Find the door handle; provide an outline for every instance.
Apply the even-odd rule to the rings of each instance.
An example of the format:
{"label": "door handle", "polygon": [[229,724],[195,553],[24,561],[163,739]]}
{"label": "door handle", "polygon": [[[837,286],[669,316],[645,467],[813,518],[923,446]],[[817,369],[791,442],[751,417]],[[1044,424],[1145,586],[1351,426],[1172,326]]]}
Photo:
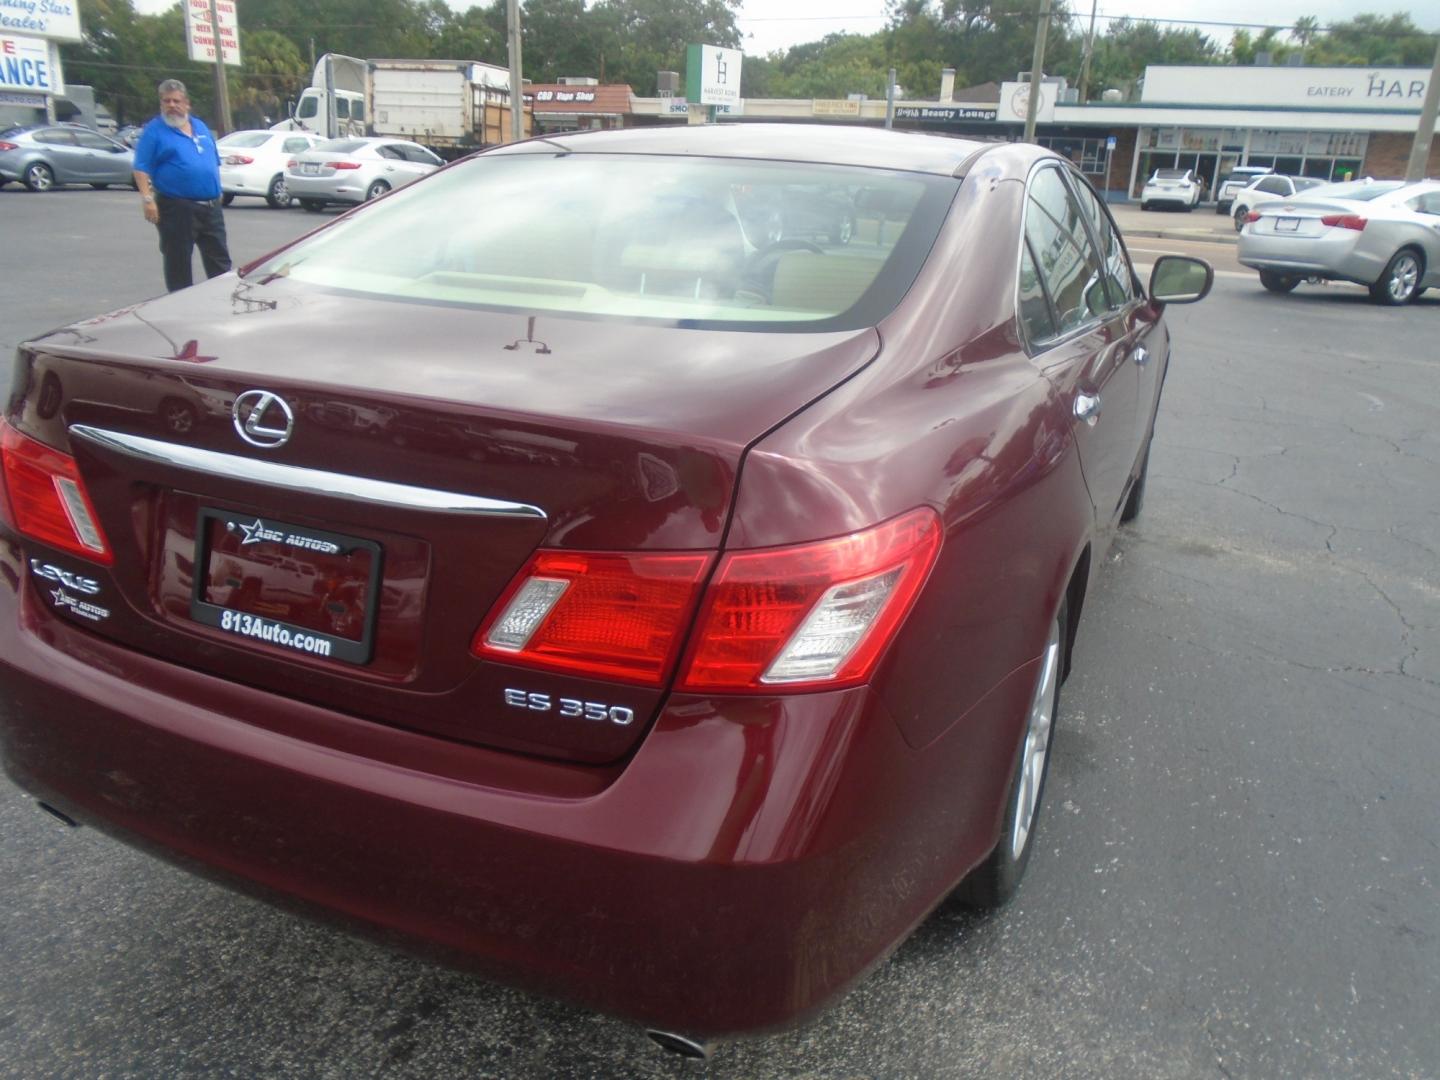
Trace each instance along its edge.
{"label": "door handle", "polygon": [[1093,427],[1096,423],[1101,411],[1101,400],[1099,395],[1091,395],[1080,393],[1075,396],[1073,408],[1074,415],[1088,425]]}
{"label": "door handle", "polygon": [[1151,355],[1147,349],[1142,345],[1136,347],[1132,353],[1132,358],[1137,366],[1143,367],[1147,365],[1151,359]]}

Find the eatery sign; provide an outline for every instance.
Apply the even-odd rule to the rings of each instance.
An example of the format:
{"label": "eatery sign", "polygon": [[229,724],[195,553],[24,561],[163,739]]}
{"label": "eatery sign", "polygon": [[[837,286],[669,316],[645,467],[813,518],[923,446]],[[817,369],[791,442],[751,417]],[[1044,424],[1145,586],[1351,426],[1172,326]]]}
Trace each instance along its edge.
{"label": "eatery sign", "polygon": [[213,0],[214,25],[212,22],[212,0],[185,0],[184,14],[188,56],[192,61],[212,63],[217,62],[217,49],[221,54],[226,65],[241,66],[241,58],[235,0]]}

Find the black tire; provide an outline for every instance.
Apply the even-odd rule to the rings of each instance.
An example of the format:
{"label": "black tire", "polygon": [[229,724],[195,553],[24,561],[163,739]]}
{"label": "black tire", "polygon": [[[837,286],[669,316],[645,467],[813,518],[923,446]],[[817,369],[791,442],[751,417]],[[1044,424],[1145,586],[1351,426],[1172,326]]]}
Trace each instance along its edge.
{"label": "black tire", "polygon": [[1148,464],[1150,447],[1147,443],[1145,454],[1141,464],[1139,472],[1130,490],[1120,516],[1121,523],[1128,523],[1136,519],[1142,510],[1148,473]]}
{"label": "black tire", "polygon": [[1294,276],[1263,270],[1259,272],[1260,283],[1268,291],[1278,294],[1284,294],[1292,291],[1299,285],[1301,278]]}
{"label": "black tire", "polygon": [[[995,847],[982,863],[962,882],[955,895],[959,902],[971,907],[989,909],[1001,906],[1015,894],[1035,845],[1034,836],[1050,762],[1056,718],[1058,714],[1060,684],[1064,675],[1064,658],[1069,619],[1067,599],[1055,617],[1042,659],[1030,712],[1027,716],[1008,790],[1001,831]],[[1018,819],[1022,812],[1021,795],[1030,783],[1034,785],[1023,835],[1018,830]],[[1049,710],[1043,733],[1037,730],[1036,706]],[[1043,746],[1038,764],[1031,752],[1032,734]]]}
{"label": "black tire", "polygon": [[191,404],[179,398],[167,397],[161,401],[158,412],[161,420],[167,430],[176,434],[187,434],[195,430],[199,422],[199,414]]}
{"label": "black tire", "polygon": [[1151,210],[1151,206],[1149,203],[1142,201],[1140,207],[1141,211],[1144,212]]}
{"label": "black tire", "polygon": [[1249,210],[1243,207],[1237,207],[1232,215],[1236,232],[1241,232],[1247,221]]}
{"label": "black tire", "polygon": [[96,190],[106,190],[111,185],[108,183],[96,182],[89,185]]}
{"label": "black tire", "polygon": [[288,192],[283,172],[273,177],[268,186],[265,197],[268,205],[274,209],[287,209],[295,202]]}
{"label": "black tire", "polygon": [[233,203],[235,196],[233,193],[224,193],[221,197],[221,205],[228,207]]}
{"label": "black tire", "polygon": [[370,184],[365,193],[365,201],[369,201],[385,194],[391,189],[389,184],[386,181],[377,179]]}
{"label": "black tire", "polygon": [[309,212],[319,212],[323,210],[325,206],[324,202],[320,200],[310,199],[300,199],[299,202],[303,209]]}
{"label": "black tire", "polygon": [[1375,302],[1389,306],[1401,306],[1414,300],[1420,289],[1419,283],[1424,274],[1424,258],[1417,250],[1405,248],[1395,254],[1387,264],[1379,279],[1369,287],[1370,296]]}
{"label": "black tire", "polygon": [[24,170],[23,182],[28,189],[33,192],[48,192],[55,187],[55,176],[53,170],[43,162],[34,162]]}

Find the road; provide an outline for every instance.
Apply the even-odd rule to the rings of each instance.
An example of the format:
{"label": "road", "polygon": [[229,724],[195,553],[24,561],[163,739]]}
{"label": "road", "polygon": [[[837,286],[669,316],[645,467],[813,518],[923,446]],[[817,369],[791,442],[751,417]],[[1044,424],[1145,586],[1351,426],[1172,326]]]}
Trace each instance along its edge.
{"label": "road", "polygon": [[[1437,1077],[1440,1069],[1440,590],[1435,569],[1440,547],[1440,301],[1430,297],[1399,311],[1370,305],[1360,290],[1308,287],[1278,298],[1235,269],[1202,305],[1171,309],[1175,354],[1158,425],[1145,513],[1121,532],[1081,623],[1073,676],[1064,688],[1050,784],[1028,879],[1014,904],[986,919],[944,907],[853,991],[805,1027],[721,1046],[703,1066],[661,1055],[631,1026],[431,966],[216,888],[86,830],[65,829],[0,780],[0,1077],[639,1077],[1116,1078]],[[0,347],[68,319],[137,300],[160,289],[159,253],[132,194],[79,191],[33,196],[0,190],[0,228],[8,271],[0,305]],[[257,208],[227,212],[236,254],[252,256],[313,223],[313,216]],[[1176,245],[1149,236],[1133,242],[1141,263]]]}

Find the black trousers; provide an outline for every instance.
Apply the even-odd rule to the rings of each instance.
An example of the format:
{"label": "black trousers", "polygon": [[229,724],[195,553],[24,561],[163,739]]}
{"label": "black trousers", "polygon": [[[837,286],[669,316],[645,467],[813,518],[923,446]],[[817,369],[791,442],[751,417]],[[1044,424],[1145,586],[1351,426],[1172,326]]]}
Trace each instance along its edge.
{"label": "black trousers", "polygon": [[192,254],[198,245],[207,278],[212,278],[231,270],[231,260],[228,252],[225,225],[219,199],[201,201],[173,198],[155,193],[159,220],[157,226],[166,287],[171,293],[193,284]]}

